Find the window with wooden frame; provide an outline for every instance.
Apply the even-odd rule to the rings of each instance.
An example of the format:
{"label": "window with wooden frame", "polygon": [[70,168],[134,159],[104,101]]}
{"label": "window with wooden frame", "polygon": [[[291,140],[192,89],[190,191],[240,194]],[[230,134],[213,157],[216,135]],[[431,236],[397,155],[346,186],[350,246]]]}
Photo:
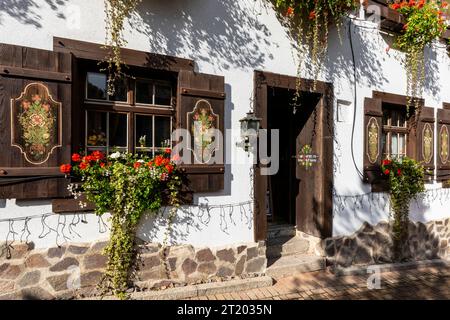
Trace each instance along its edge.
{"label": "window with wooden frame", "polygon": [[402,158],[406,156],[422,163],[426,170],[426,176],[427,180],[431,180],[434,176],[434,141],[435,123],[434,108],[424,107],[424,101],[420,99],[421,111],[417,116],[412,106],[408,114],[406,105],[409,98],[405,96],[382,92],[374,91],[371,98],[365,98],[364,105],[364,182],[376,184],[383,179],[380,168],[381,162],[384,159]]}
{"label": "window with wooden frame", "polygon": [[408,126],[409,123],[406,108],[391,104],[383,104],[382,109],[383,107],[382,148],[383,159],[400,159],[407,156]]}
{"label": "window with wooden frame", "polygon": [[85,71],[85,88],[83,106],[83,119],[79,122],[84,124],[83,148],[88,152],[97,150],[107,153],[118,152],[143,153],[151,156],[164,151],[165,148],[172,148],[171,135],[173,127],[174,99],[175,88],[176,84],[169,73],[165,79],[163,75],[152,77],[150,72],[146,78],[137,72],[137,76],[128,77],[115,84],[115,93],[111,96],[107,94],[107,74],[89,70]]}

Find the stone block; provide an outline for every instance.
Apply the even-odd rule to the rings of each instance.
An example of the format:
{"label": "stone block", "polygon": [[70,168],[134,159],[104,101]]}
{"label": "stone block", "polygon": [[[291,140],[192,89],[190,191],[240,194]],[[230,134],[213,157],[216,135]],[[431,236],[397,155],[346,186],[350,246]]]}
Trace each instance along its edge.
{"label": "stone block", "polygon": [[79,266],[79,264],[78,260],[72,257],[67,257],[57,263],[51,267],[50,268],[49,270],[53,272],[57,272],[66,270],[71,266]]}
{"label": "stone block", "polygon": [[246,273],[260,273],[265,272],[267,259],[264,257],[259,257],[247,262],[246,269]]}
{"label": "stone block", "polygon": [[197,268],[197,263],[193,260],[189,258],[188,258],[183,262],[181,267],[185,275],[186,276],[187,276],[195,272]]}
{"label": "stone block", "polygon": [[220,260],[225,261],[230,263],[234,263],[236,261],[235,254],[233,249],[229,248],[230,249],[223,249],[216,252],[216,255]]}
{"label": "stone block", "polygon": [[197,269],[198,272],[203,273],[207,275],[211,275],[215,274],[217,270],[216,265],[212,262],[207,262],[199,265]]}
{"label": "stone block", "polygon": [[91,254],[84,257],[83,262],[84,268],[87,270],[98,269],[102,269],[106,268],[108,257],[102,254],[96,253],[95,254]]}
{"label": "stone block", "polygon": [[46,279],[47,281],[53,289],[54,290],[58,292],[59,291],[67,290],[68,289],[67,284],[68,279],[70,275],[71,274],[61,274],[63,275],[59,275],[51,276]]}
{"label": "stone block", "polygon": [[2,279],[8,279],[12,280],[16,279],[20,275],[22,271],[22,267],[19,265],[9,265],[8,263],[8,267],[3,271],[2,275]]}
{"label": "stone block", "polygon": [[160,266],[162,262],[158,253],[147,256],[141,258],[142,264],[142,269],[150,269],[157,266]]}
{"label": "stone block", "polygon": [[92,271],[90,272],[89,272],[81,274],[81,285],[82,287],[91,286],[95,286],[99,284],[103,277],[103,272],[97,271]]}
{"label": "stone block", "polygon": [[89,248],[88,246],[81,246],[73,245],[69,245],[67,249],[67,251],[71,253],[76,255],[80,255],[86,253]]}
{"label": "stone block", "polygon": [[37,253],[35,254],[29,255],[25,261],[25,266],[28,268],[44,268],[50,266],[50,263],[46,260],[42,254]]}
{"label": "stone block", "polygon": [[236,264],[235,269],[235,274],[237,275],[241,275],[243,273],[245,265],[246,260],[246,256],[244,255],[245,256],[241,256]]}
{"label": "stone block", "polygon": [[20,294],[23,300],[51,300],[55,297],[46,290],[40,287],[36,286],[37,287],[26,288],[21,290]]}
{"label": "stone block", "polygon": [[19,287],[23,287],[21,288],[32,286],[37,284],[38,283],[39,283],[41,276],[41,272],[37,270],[36,271],[32,271],[25,273],[22,277],[18,282]]}
{"label": "stone block", "polygon": [[258,248],[256,247],[250,247],[248,248],[247,249],[247,260],[250,260],[258,256]]}
{"label": "stone block", "polygon": [[60,247],[56,247],[48,249],[47,254],[48,258],[61,258],[65,252],[66,250],[66,248],[62,246]]}
{"label": "stone block", "polygon": [[198,251],[197,252],[195,258],[198,262],[210,262],[215,260],[215,256],[213,255],[211,250],[209,248],[205,248]]}
{"label": "stone block", "polygon": [[223,266],[221,266],[217,271],[216,276],[223,278],[231,277],[233,274],[234,270],[233,270],[230,268]]}
{"label": "stone block", "polygon": [[102,253],[104,249],[105,249],[109,242],[110,241],[101,241],[93,244],[92,245],[90,248],[90,253]]}

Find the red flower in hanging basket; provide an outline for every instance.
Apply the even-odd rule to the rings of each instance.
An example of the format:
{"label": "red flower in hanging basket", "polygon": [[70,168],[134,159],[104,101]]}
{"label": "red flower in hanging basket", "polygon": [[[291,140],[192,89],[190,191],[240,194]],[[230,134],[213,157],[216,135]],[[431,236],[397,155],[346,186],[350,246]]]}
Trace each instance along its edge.
{"label": "red flower in hanging basket", "polygon": [[288,7],[287,12],[286,10],[285,16],[292,16],[294,13],[294,8],[290,7]]}

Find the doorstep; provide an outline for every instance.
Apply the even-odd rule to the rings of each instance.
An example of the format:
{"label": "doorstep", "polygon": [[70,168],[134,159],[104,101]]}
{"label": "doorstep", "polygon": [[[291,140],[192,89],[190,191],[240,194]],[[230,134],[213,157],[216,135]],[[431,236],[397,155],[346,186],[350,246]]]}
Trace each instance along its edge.
{"label": "doorstep", "polygon": [[[216,282],[194,285],[190,285],[182,287],[178,287],[161,290],[152,290],[141,292],[135,292],[130,294],[130,300],[179,300],[202,296],[228,293],[272,286],[274,282],[272,278],[268,276],[262,276],[260,277],[242,279],[238,279],[220,282]],[[83,298],[83,300],[116,300],[115,296],[107,296],[103,297],[95,297]]]}

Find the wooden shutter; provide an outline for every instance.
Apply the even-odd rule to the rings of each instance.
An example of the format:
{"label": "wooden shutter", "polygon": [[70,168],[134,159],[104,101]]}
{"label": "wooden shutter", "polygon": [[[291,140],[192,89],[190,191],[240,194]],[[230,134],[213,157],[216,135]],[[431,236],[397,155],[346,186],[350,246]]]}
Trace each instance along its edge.
{"label": "wooden shutter", "polygon": [[437,153],[436,151],[437,158],[437,180],[439,181],[450,180],[450,156],[449,152],[450,142],[450,110],[444,109],[437,109]]}
{"label": "wooden shutter", "polygon": [[382,107],[382,100],[371,98],[365,98],[364,105],[364,179],[365,182],[371,183],[377,180],[381,175],[380,167],[382,155],[382,147],[381,143],[382,131],[382,118],[383,114]]}
{"label": "wooden shutter", "polygon": [[[202,107],[208,115],[211,115],[212,122],[210,125],[219,129],[222,133],[224,138],[224,105],[225,100],[224,83],[224,78],[220,76],[197,73],[187,70],[181,70],[179,74],[178,85],[177,124],[177,128],[187,129],[192,136],[191,143],[191,147],[194,147],[192,121],[193,117]],[[212,192],[224,189],[224,162],[223,155],[220,163],[212,163],[207,157],[200,159],[191,152],[191,163],[182,165],[182,170],[187,174],[188,182],[188,187],[194,192]],[[224,154],[225,138],[218,147],[222,155]],[[212,155],[216,156],[215,151]]]}
{"label": "wooden shutter", "polygon": [[434,108],[426,107],[422,107],[421,111],[414,130],[410,133],[414,136],[409,140],[413,143],[415,142],[414,149],[412,155],[414,159],[422,163],[426,170],[425,176],[426,180],[432,180],[434,176],[434,171],[435,167],[434,162],[434,153],[435,149],[434,144],[435,119],[434,114]]}
{"label": "wooden shutter", "polygon": [[[71,55],[66,53],[57,53],[49,51],[12,45],[0,44],[0,132],[0,198],[32,199],[60,197],[67,195],[65,178],[59,171],[59,164],[70,161],[71,103],[71,66],[72,62]],[[41,129],[31,130],[35,126]]]}

